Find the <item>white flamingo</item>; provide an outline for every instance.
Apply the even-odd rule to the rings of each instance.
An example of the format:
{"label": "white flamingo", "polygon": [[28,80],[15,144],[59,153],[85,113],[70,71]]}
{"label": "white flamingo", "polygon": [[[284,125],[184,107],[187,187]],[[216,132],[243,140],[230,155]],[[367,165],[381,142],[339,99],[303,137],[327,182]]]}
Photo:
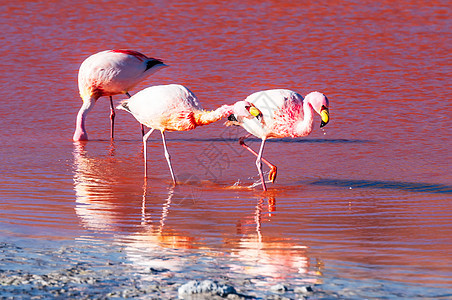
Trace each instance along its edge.
{"label": "white flamingo", "polygon": [[[240,138],[239,143],[257,157],[256,164],[262,184],[263,190],[267,190],[264,178],[262,172],[262,161],[270,167],[269,180],[274,183],[277,173],[277,168],[272,164],[262,157],[265,141],[270,138],[301,137],[309,135],[312,131],[314,116],[314,112],[318,113],[321,117],[321,127],[325,126],[329,121],[329,102],[327,97],[323,94],[319,92],[311,92],[304,98],[299,94],[293,91],[284,89],[274,89],[254,93],[248,96],[245,100],[255,106],[262,114],[262,118],[256,119],[243,118],[234,114],[228,117],[229,120],[228,125],[239,125],[249,132],[247,136]],[[244,139],[253,135],[263,140],[258,153],[245,144]]]}
{"label": "white flamingo", "polygon": [[261,114],[253,105],[246,101],[239,101],[232,105],[224,105],[213,111],[207,111],[203,110],[196,96],[187,88],[181,85],[174,84],[149,87],[139,92],[130,98],[123,101],[117,108],[128,111],[142,124],[151,129],[143,136],[145,175],[147,178],[146,153],[146,142],[151,133],[155,130],[160,130],[162,138],[164,150],[164,154],[170,170],[173,183],[176,184],[176,179],[174,174],[166,144],[164,133],[166,131],[186,131],[194,129],[198,126],[207,125],[232,114],[236,115],[243,120],[260,116]]}
{"label": "white flamingo", "polygon": [[78,113],[76,123],[76,129],[73,137],[73,141],[88,140],[88,136],[85,127],[86,118],[88,113],[94,106],[97,100],[103,96],[109,96],[111,109],[110,117],[111,121],[111,137],[113,140],[114,132],[114,123],[115,113],[112,98],[113,95],[120,94],[125,94],[130,97],[128,92],[140,82],[161,68],[167,66],[160,60],[148,57],[136,51],[130,50],[107,50],[89,56],[80,66],[78,77],[78,82],[80,95],[83,101],[83,104]]}

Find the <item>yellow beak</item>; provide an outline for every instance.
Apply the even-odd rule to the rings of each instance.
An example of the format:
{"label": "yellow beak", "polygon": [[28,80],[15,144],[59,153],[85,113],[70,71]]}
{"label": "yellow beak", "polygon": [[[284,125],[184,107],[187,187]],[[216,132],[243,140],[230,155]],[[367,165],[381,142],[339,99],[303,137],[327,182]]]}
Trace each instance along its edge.
{"label": "yellow beak", "polygon": [[322,127],[326,125],[329,121],[329,111],[327,107],[323,106],[320,113],[322,121],[320,127]]}
{"label": "yellow beak", "polygon": [[259,117],[263,114],[260,111],[260,110],[253,106],[251,106],[249,110],[250,114],[255,117]]}

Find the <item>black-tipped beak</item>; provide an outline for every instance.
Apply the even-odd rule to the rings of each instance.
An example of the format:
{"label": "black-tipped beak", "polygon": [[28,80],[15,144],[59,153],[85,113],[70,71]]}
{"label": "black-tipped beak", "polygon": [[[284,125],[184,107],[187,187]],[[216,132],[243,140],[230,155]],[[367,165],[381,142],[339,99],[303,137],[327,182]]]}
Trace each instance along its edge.
{"label": "black-tipped beak", "polygon": [[154,67],[159,68],[163,68],[170,67],[162,61],[157,59],[151,59],[146,62],[146,71]]}
{"label": "black-tipped beak", "polygon": [[235,116],[236,115],[232,114],[228,116],[228,120],[234,122],[238,122],[238,121]]}
{"label": "black-tipped beak", "polygon": [[320,128],[321,128],[328,124],[329,120],[329,111],[327,107],[323,106],[322,107],[320,113],[322,122],[321,120]]}

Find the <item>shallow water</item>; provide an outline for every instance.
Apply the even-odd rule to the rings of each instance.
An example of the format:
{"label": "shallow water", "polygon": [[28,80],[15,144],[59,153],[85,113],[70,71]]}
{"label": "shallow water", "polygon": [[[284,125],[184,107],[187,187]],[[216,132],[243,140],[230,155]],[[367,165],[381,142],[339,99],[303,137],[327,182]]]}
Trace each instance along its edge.
{"label": "shallow water", "polygon": [[[83,250],[69,260],[59,256],[49,270],[76,262],[121,263],[138,281],[173,280],[177,286],[186,280],[228,277],[250,282],[243,291],[256,298],[268,297],[271,286],[281,282],[292,287],[315,284],[327,295],[348,298],[401,298],[446,297],[452,294],[451,156],[450,85],[450,6],[446,0],[421,4],[416,1],[353,2],[324,5],[314,2],[297,6],[279,2],[239,2],[222,5],[214,2],[184,3],[101,3],[90,1],[74,4],[64,0],[61,4],[24,2],[5,4],[1,12],[3,39],[1,85],[4,92],[0,117],[0,178],[0,240],[18,245],[26,249],[18,256],[28,260],[42,249],[54,249],[63,245]],[[101,98],[88,117],[87,128],[91,141],[79,143],[71,141],[80,100],[76,82],[79,64],[91,53],[110,48],[130,48],[164,60],[172,67],[157,72],[131,94],[151,84],[181,83],[191,88],[207,110],[239,100],[256,91],[278,87],[293,89],[304,95],[313,90],[323,91],[330,100],[331,121],[322,132],[317,118],[313,132],[308,138],[269,140],[263,156],[278,166],[278,178],[266,194],[261,193],[253,157],[236,143],[245,132],[239,128],[225,128],[221,122],[189,132],[166,134],[176,176],[181,184],[172,188],[159,134],[152,135],[148,144],[150,177],[144,182],[140,129],[132,116],[118,111],[115,142],[109,140],[108,100]],[[0,270],[21,268],[3,258]],[[29,272],[38,272],[37,264],[21,265]],[[102,256],[82,254],[84,249],[103,252]],[[248,144],[257,150],[261,141],[251,138]],[[149,269],[165,268],[168,272],[149,273]]]}

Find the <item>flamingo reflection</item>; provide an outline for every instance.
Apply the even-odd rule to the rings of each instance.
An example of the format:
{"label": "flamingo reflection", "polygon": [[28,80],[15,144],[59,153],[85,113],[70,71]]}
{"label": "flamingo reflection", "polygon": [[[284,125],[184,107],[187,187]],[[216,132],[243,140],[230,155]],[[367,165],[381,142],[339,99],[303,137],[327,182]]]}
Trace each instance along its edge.
{"label": "flamingo reflection", "polygon": [[[178,239],[172,235],[181,236],[181,241],[189,241],[194,239],[178,234],[169,229],[164,232],[165,223],[174,194],[174,189],[169,189],[160,213],[158,208],[151,206],[146,207],[147,187],[146,181],[143,187],[135,184],[134,179],[128,179],[127,164],[123,164],[111,155],[93,157],[88,154],[85,148],[86,144],[82,142],[75,142],[74,147],[74,187],[76,199],[75,213],[79,216],[81,225],[86,229],[95,232],[105,233],[110,232],[119,233],[124,232],[125,236],[140,235],[147,235],[164,243]],[[161,193],[149,198],[156,199],[161,199]],[[153,217],[158,214],[158,223]]]}
{"label": "flamingo reflection", "polygon": [[[88,154],[83,144],[77,144],[74,150],[74,187],[76,198],[75,211],[80,220],[81,226],[85,229],[84,238],[96,240],[110,236],[113,243],[123,249],[128,261],[140,274],[151,279],[159,278],[168,272],[182,273],[191,270],[198,261],[210,256],[214,259],[225,259],[230,272],[244,273],[258,278],[277,279],[303,275],[303,279],[312,274],[309,260],[307,256],[306,247],[289,238],[272,235],[266,231],[265,224],[272,222],[277,211],[275,198],[267,194],[267,198],[259,198],[250,215],[241,218],[237,226],[237,232],[223,239],[223,245],[209,245],[207,240],[203,239],[203,233],[209,232],[208,228],[189,231],[183,224],[199,225],[199,220],[189,218],[195,214],[181,214],[181,205],[176,212],[173,207],[180,204],[180,197],[186,196],[180,193],[181,186],[168,188],[156,192],[155,186],[150,190],[145,180],[143,186],[135,184],[138,177],[126,181],[130,174],[126,162],[122,163],[109,155],[95,157]],[[197,209],[204,212],[210,209],[199,209],[200,205],[221,205],[201,201]],[[192,201],[186,201],[184,205],[193,205]],[[184,218],[182,222],[176,222],[177,218]],[[150,269],[161,271],[149,273]],[[217,218],[210,218],[214,223]]]}
{"label": "flamingo reflection", "polygon": [[302,275],[306,277],[305,281],[309,282],[308,276],[320,274],[317,272],[312,272],[309,260],[307,254],[307,247],[299,244],[289,238],[270,236],[263,235],[262,224],[264,221],[270,222],[273,214],[276,209],[276,199],[271,195],[268,199],[267,213],[264,209],[265,198],[259,198],[253,215],[240,220],[237,226],[237,233],[242,236],[234,247],[232,254],[239,258],[240,263],[232,267],[237,271],[244,272],[250,275],[257,276],[264,276],[275,280]]}
{"label": "flamingo reflection", "polygon": [[[111,163],[115,158],[109,155],[106,159],[97,159],[88,157],[84,142],[75,142],[74,156],[74,187],[76,198],[76,205],[75,210],[80,219],[81,225],[87,229],[104,232],[114,230],[115,218],[114,210],[115,206],[112,201],[105,201],[113,196],[112,186],[114,185],[115,179],[112,173]],[[111,147],[109,151],[114,151]]]}
{"label": "flamingo reflection", "polygon": [[[100,235],[104,240],[106,235],[110,235],[113,243],[121,247],[124,251],[129,261],[139,272],[144,271],[149,272],[149,268],[162,269],[177,273],[190,264],[188,256],[184,258],[179,252],[201,246],[197,240],[187,234],[176,230],[166,225],[170,212],[175,192],[174,188],[167,189],[167,196],[163,199],[156,194],[148,195],[146,180],[142,188],[134,183],[129,185],[124,182],[124,170],[120,163],[113,157],[109,155],[93,157],[88,154],[84,143],[75,143],[74,154],[74,187],[76,199],[75,211],[80,220],[81,226],[88,231],[84,234],[83,239],[98,240]],[[162,199],[163,203],[158,206],[150,204],[151,199],[154,204],[156,200]],[[172,249],[178,252],[171,253]]]}
{"label": "flamingo reflection", "polygon": [[[141,230],[130,236],[130,239],[148,244],[150,243],[154,245],[167,248],[190,249],[194,248],[193,243],[196,240],[192,237],[183,235],[176,233],[173,229],[165,228],[165,224],[169,214],[175,192],[174,187],[170,187],[168,191],[168,196],[162,206],[160,217],[156,221],[152,216],[152,210],[150,213],[147,207],[147,183],[146,178],[143,187],[143,192],[141,212]],[[145,247],[149,250],[149,244]]]}

